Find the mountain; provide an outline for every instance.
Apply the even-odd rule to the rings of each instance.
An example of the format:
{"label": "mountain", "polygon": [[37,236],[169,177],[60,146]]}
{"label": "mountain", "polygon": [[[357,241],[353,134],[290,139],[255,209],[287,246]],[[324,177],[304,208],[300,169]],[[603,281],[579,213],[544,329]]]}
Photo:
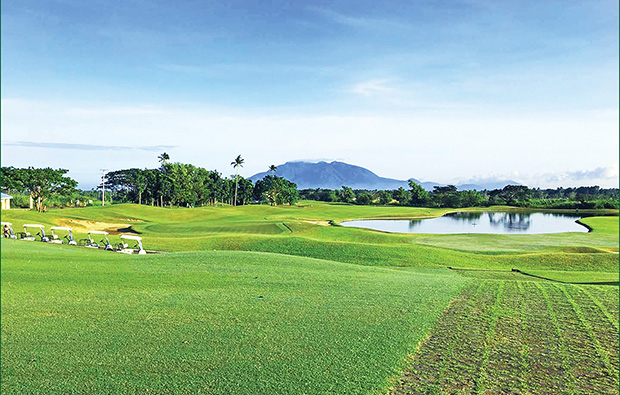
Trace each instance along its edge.
{"label": "mountain", "polygon": [[[288,162],[282,165],[277,166],[276,176],[277,175],[297,184],[298,189],[320,188],[329,189],[341,189],[343,185],[354,189],[398,189],[399,187],[408,188],[408,181],[386,178],[378,176],[369,170],[362,167],[336,161],[329,163],[322,161],[317,163],[301,162]],[[256,182],[270,173],[268,172],[263,172],[254,175],[248,179]],[[414,179],[417,184],[420,181]]]}
{"label": "mountain", "polygon": [[[409,190],[408,180],[400,180],[382,177],[365,168],[337,161],[329,163],[323,161],[316,163],[293,161],[278,166],[275,174],[297,184],[298,189],[313,189],[317,188],[330,189],[341,189],[343,185],[355,189],[378,190],[393,190],[402,187]],[[513,181],[498,181],[493,183],[469,184],[457,186],[459,190],[470,189],[497,189],[509,184],[516,185],[521,185]],[[424,182],[411,178],[415,182],[421,185],[424,189],[432,191],[434,186],[446,186],[435,182]],[[265,177],[270,172],[260,172],[248,178],[255,182]]]}

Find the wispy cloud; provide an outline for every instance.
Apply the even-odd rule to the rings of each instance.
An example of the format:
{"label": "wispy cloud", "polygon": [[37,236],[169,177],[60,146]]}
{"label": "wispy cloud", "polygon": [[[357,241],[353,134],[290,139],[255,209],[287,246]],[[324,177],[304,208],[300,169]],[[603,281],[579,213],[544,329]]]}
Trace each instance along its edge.
{"label": "wispy cloud", "polygon": [[310,6],[306,8],[309,11],[319,15],[337,24],[354,28],[373,29],[391,29],[389,30],[408,28],[407,24],[393,18],[381,18],[362,16],[355,16],[342,13],[329,9],[318,7]]}
{"label": "wispy cloud", "polygon": [[96,108],[69,107],[64,110],[67,115],[88,116],[107,116],[114,115],[137,116],[160,114],[164,112],[158,109],[146,107],[137,107],[129,106],[127,107],[118,107]]}
{"label": "wispy cloud", "polygon": [[610,166],[600,167],[590,170],[586,170],[568,171],[560,173],[546,173],[541,175],[540,177],[549,182],[563,182],[569,180],[581,181],[584,180],[609,180],[618,178],[618,164]]}
{"label": "wispy cloud", "polygon": [[485,184],[497,182],[510,180],[514,181],[518,181],[522,178],[517,170],[509,173],[488,173],[481,175],[476,175],[470,178],[458,178],[453,180],[458,184]]}
{"label": "wispy cloud", "polygon": [[338,74],[339,70],[337,67],[327,66],[306,65],[293,63],[280,63],[276,62],[266,63],[251,63],[233,62],[231,63],[210,63],[206,65],[191,65],[170,63],[156,66],[159,70],[174,73],[203,76],[204,77],[212,77],[225,76],[229,79],[231,74],[252,74],[271,75],[276,71],[279,73],[287,73],[296,74],[300,73],[316,75],[327,75]]}
{"label": "wispy cloud", "polygon": [[433,110],[450,109],[458,109],[462,110],[471,109],[476,105],[467,103],[444,100],[433,88],[423,84],[405,80],[396,77],[392,78],[378,78],[361,80],[348,86],[345,91],[365,100],[372,101],[376,104],[388,105],[392,108],[423,109]]}
{"label": "wispy cloud", "polygon": [[62,143],[40,142],[18,141],[14,142],[3,142],[3,145],[9,146],[30,147],[36,148],[57,149],[88,151],[103,151],[110,150],[114,151],[121,150],[139,150],[157,152],[168,149],[176,148],[178,146],[168,145],[146,146],[110,146],[100,145],[82,144]]}
{"label": "wispy cloud", "polygon": [[204,67],[188,65],[176,64],[164,64],[156,67],[162,70],[167,71],[178,73],[197,74],[209,74],[213,72],[214,68],[213,66],[209,67]]}
{"label": "wispy cloud", "polygon": [[475,176],[468,179],[459,178],[452,180],[457,184],[485,184],[509,180],[513,180],[531,187],[552,188],[562,186],[567,187],[571,186],[601,184],[605,187],[613,185],[617,186],[617,182],[619,174],[618,164],[590,169],[567,171],[558,171],[533,174],[525,174],[515,171],[508,173],[491,173]]}
{"label": "wispy cloud", "polygon": [[374,79],[356,83],[351,87],[351,91],[356,94],[368,97],[382,95],[388,93],[397,93],[396,89],[389,86],[390,80],[386,79]]}

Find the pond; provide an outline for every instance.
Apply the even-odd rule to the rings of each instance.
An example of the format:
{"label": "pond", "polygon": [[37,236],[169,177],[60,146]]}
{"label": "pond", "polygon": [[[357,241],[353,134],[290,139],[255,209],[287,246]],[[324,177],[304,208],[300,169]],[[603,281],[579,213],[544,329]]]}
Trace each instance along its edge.
{"label": "pond", "polygon": [[447,214],[441,217],[436,218],[412,220],[359,220],[342,222],[341,226],[371,229],[387,232],[405,233],[440,234],[463,234],[467,233],[478,234],[536,234],[574,232],[589,232],[586,227],[575,222],[583,216],[571,214],[545,213],[538,212],[530,213],[484,212],[460,212]]}

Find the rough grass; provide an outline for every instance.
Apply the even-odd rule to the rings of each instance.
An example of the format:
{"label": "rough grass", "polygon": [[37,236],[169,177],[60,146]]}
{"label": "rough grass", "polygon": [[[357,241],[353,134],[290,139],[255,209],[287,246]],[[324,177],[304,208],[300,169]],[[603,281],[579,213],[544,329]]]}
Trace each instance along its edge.
{"label": "rough grass", "polygon": [[446,270],[427,272],[402,271],[262,253],[212,251],[136,256],[64,246],[2,240],[2,284],[2,393],[131,393],[151,391],[155,393],[272,394],[309,393],[376,393],[388,388],[390,377],[399,376],[405,358],[428,331],[450,299],[459,291],[464,279]]}
{"label": "rough grass", "polygon": [[580,286],[528,281],[481,279],[470,284],[451,304],[413,359],[409,368],[390,392],[394,394],[511,393],[528,394],[618,394],[618,286]]}

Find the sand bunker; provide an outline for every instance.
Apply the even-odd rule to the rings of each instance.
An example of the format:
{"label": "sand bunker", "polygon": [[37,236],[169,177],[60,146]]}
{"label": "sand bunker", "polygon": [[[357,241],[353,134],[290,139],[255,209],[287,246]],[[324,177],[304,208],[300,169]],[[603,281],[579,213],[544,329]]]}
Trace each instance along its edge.
{"label": "sand bunker", "polygon": [[[94,221],[75,219],[67,218],[60,222],[59,220],[59,225],[62,226],[71,227],[74,231],[86,233],[88,231],[94,230],[101,231],[106,231],[111,234],[117,234],[119,229],[127,228],[131,226],[126,223],[114,223]],[[127,219],[127,221],[136,222],[136,220],[131,220]]]}
{"label": "sand bunker", "polygon": [[330,222],[328,221],[324,221],[320,220],[318,221],[304,220],[303,222],[309,223],[322,226],[330,226]]}

